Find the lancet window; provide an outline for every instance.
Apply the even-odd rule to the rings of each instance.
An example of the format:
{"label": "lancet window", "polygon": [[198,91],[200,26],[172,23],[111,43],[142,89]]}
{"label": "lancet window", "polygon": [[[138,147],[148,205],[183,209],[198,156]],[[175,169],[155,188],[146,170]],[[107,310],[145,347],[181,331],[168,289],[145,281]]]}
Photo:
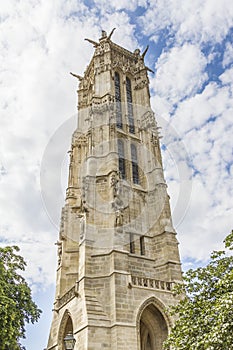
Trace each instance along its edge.
{"label": "lancet window", "polygon": [[133,144],[131,144],[131,159],[132,169],[132,173],[133,183],[138,184],[139,184],[139,175],[138,166],[137,151],[136,146]]}
{"label": "lancet window", "polygon": [[118,139],[118,155],[119,159],[118,157],[119,167],[119,171],[121,175],[121,178],[124,179],[126,178],[126,173],[125,162],[125,158],[124,145],[123,141]]}
{"label": "lancet window", "polygon": [[115,72],[115,80],[114,78],[115,84],[115,94],[116,112],[116,124],[118,128],[122,128],[122,114],[121,97],[121,93],[120,80],[120,76],[118,72]]}
{"label": "lancet window", "polygon": [[128,117],[129,127],[129,131],[130,133],[134,133],[135,132],[134,119],[133,113],[132,96],[131,82],[130,80],[127,76],[126,79],[126,91],[127,109]]}

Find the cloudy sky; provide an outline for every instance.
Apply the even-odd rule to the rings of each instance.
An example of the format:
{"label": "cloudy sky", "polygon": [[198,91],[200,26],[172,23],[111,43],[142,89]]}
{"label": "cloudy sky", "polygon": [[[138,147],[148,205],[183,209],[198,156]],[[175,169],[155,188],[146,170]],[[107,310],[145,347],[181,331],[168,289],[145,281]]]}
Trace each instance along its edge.
{"label": "cloudy sky", "polygon": [[[229,0],[110,0],[11,0],[1,2],[0,13],[0,106],[1,111],[0,126],[0,240],[2,245],[18,244],[28,264],[26,276],[32,288],[35,301],[44,311],[39,323],[27,329],[26,350],[42,350],[46,345],[48,336],[54,292],[56,261],[56,242],[58,235],[58,222],[66,184],[67,166],[66,153],[69,148],[71,134],[75,127],[77,81],[69,75],[70,71],[82,75],[93,53],[93,48],[84,38],[99,39],[102,28],[109,32],[116,27],[112,40],[128,49],[133,51],[138,47],[142,50],[150,44],[145,63],[156,72],[150,74],[151,102],[161,128],[164,168],[173,211],[174,223],[178,233],[183,269],[205,263],[211,250],[221,248],[221,241],[232,228],[233,211],[232,207],[233,143],[233,2]],[[55,148],[58,156],[51,156],[50,150]]]}

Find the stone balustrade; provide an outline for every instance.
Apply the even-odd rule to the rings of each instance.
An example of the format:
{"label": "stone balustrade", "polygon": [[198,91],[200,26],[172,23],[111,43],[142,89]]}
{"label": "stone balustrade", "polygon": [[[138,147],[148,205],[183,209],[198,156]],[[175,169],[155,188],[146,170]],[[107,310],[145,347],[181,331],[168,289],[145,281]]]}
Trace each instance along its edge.
{"label": "stone balustrade", "polygon": [[67,303],[73,298],[76,296],[77,296],[77,290],[76,286],[74,286],[69,290],[61,297],[57,299],[57,305],[56,305],[58,309],[59,309]]}
{"label": "stone balustrade", "polygon": [[163,281],[155,279],[142,277],[135,276],[131,276],[131,283],[129,283],[133,286],[148,288],[163,290],[167,291],[171,291],[173,286],[173,282]]}

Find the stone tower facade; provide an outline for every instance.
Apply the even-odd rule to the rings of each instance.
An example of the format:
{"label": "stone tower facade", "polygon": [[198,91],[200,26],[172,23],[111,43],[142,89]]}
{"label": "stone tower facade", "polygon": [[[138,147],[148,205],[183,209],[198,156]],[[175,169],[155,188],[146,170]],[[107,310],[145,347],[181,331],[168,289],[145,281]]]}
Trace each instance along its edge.
{"label": "stone tower facade", "polygon": [[141,54],[138,48],[133,53],[112,42],[111,38],[113,31],[108,35],[103,31],[98,43],[87,38],[95,48],[94,54],[85,72],[83,77],[73,74],[79,79],[78,98],[78,126],[73,135],[70,152],[69,178],[65,205],[62,210],[61,223],[58,244],[58,259],[56,293],[51,327],[47,350],[64,350],[64,339],[67,334],[72,334],[75,340],[74,350],[126,350],[160,350],[172,323],[164,310],[169,305],[177,302],[171,290],[174,283],[181,280],[181,268],[176,234],[172,224],[168,193],[163,172],[158,130],[155,118],[150,106],[149,82],[147,73],[149,68],[145,66],[144,59],[147,49]]}

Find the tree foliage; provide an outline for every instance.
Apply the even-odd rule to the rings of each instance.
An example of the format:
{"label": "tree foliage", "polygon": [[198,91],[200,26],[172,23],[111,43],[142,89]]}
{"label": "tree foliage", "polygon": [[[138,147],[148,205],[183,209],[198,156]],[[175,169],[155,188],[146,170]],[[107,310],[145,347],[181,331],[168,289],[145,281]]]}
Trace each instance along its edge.
{"label": "tree foliage", "polygon": [[219,251],[215,251],[211,254],[210,261],[207,266],[189,270],[184,277],[184,283],[175,288],[175,293],[182,295],[179,304],[171,308],[170,312],[177,319],[173,328],[164,346],[165,349],[189,350],[229,350],[233,349],[233,257],[232,253],[233,247],[233,231],[224,240],[225,246],[225,250]]}
{"label": "tree foliage", "polygon": [[20,338],[25,338],[25,323],[33,323],[39,320],[41,311],[33,301],[31,295],[31,291],[26,281],[18,272],[20,270],[24,272],[26,264],[23,258],[16,253],[20,250],[17,246],[0,248],[0,350],[15,350],[24,349],[19,342]]}

